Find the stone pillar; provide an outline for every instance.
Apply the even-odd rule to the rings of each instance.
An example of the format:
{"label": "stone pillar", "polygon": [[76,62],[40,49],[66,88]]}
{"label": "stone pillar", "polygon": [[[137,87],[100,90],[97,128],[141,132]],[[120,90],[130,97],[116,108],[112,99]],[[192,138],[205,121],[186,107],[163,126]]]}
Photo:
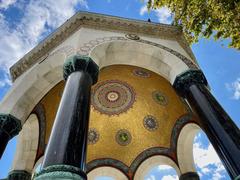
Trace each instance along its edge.
{"label": "stone pillar", "polygon": [[1,158],[9,140],[15,136],[20,132],[21,128],[21,121],[16,118],[13,116],[9,114],[0,114],[0,158]]}
{"label": "stone pillar", "polygon": [[66,61],[63,67],[64,79],[67,80],[59,107],[57,113],[43,161],[43,169],[36,177],[37,180],[42,179],[87,179],[85,172],[84,174],[85,166],[86,150],[89,119],[91,86],[97,82],[98,74],[98,67],[91,58],[84,56],[73,56]]}
{"label": "stone pillar", "polygon": [[211,143],[215,149],[232,179],[233,179],[240,175],[240,131],[238,127],[234,123],[221,106],[212,95],[207,87],[207,81],[203,73],[199,70],[189,70],[177,76],[173,86],[176,90],[181,96],[185,97],[200,117],[200,124],[203,129],[208,137]]}
{"label": "stone pillar", "polygon": [[200,179],[197,173],[195,172],[186,172],[188,173],[181,174],[179,180],[200,180]]}
{"label": "stone pillar", "polygon": [[28,172],[23,170],[14,170],[12,171],[8,174],[8,178],[6,179],[11,180],[31,180],[31,173]]}

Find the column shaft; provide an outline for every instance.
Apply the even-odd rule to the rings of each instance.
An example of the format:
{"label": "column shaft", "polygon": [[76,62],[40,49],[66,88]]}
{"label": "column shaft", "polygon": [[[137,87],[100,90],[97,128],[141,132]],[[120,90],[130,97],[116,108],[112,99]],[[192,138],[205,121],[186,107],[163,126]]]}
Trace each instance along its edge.
{"label": "column shaft", "polygon": [[9,139],[10,137],[9,136],[4,130],[0,129],[0,137],[1,141],[0,146],[0,158],[1,158],[7,145],[9,140],[11,139]]}
{"label": "column shaft", "polygon": [[83,71],[77,71],[70,74],[67,81],[60,104],[55,120],[44,159],[43,164],[44,168],[48,166],[59,164],[72,165],[70,166],[80,167],[81,170],[84,170],[87,142],[88,125],[89,121],[90,98],[90,94],[92,82],[92,79],[88,73]]}
{"label": "column shaft", "polygon": [[186,172],[188,173],[181,174],[179,180],[200,180],[200,179],[197,173],[195,172]]}
{"label": "column shaft", "polygon": [[200,84],[192,84],[189,88],[188,94],[186,92],[186,97],[191,105],[197,112],[201,119],[201,125],[215,149],[226,168],[232,178],[237,177],[240,173],[240,132],[238,128],[227,114],[205,86],[206,85]]}

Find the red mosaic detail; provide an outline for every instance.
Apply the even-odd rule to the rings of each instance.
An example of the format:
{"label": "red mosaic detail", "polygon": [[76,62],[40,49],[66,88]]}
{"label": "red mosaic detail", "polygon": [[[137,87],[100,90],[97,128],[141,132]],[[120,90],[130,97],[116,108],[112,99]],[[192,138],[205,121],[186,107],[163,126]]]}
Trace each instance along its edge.
{"label": "red mosaic detail", "polygon": [[150,77],[150,73],[145,70],[138,68],[140,69],[134,69],[133,72],[134,75],[144,78],[149,78]]}

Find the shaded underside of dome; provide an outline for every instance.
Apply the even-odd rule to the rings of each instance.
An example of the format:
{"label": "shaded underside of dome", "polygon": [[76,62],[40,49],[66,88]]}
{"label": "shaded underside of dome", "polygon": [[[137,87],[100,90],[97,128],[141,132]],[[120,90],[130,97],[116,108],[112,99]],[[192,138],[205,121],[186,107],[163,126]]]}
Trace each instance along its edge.
{"label": "shaded underside of dome", "polygon": [[[116,167],[129,176],[135,172],[139,164],[149,157],[160,154],[168,156],[177,164],[177,156],[176,152],[177,139],[180,131],[183,126],[188,123],[194,121],[191,111],[186,104],[176,93],[169,82],[165,79],[157,74],[145,69],[133,66],[123,65],[112,65],[101,69],[99,77],[98,83],[92,87],[91,104],[89,131],[88,137],[87,166],[88,171],[100,166],[106,165]],[[64,87],[64,82],[61,82],[48,92],[39,104],[44,107],[45,127],[41,129],[40,136],[44,141],[46,146]],[[45,146],[39,147],[38,156],[40,157],[44,151]]]}

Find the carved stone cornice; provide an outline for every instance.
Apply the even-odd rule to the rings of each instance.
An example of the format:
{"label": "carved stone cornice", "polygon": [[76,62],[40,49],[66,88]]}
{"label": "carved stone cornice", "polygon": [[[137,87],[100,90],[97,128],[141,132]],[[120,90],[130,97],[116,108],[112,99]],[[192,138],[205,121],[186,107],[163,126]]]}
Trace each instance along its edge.
{"label": "carved stone cornice", "polygon": [[112,16],[108,16],[99,14],[83,12],[78,12],[57,29],[57,30],[40,43],[10,68],[10,71],[13,81],[17,79],[20,75],[26,71],[36,63],[41,61],[48,57],[48,56],[59,44],[65,40],[71,35],[78,30],[83,27],[95,28],[102,30],[123,32],[124,33],[132,33],[146,35],[155,37],[159,38],[176,40],[185,50],[193,60],[195,60],[194,56],[185,39],[182,34],[181,29],[175,26],[157,23],[152,23],[144,21],[125,19],[118,17]]}

